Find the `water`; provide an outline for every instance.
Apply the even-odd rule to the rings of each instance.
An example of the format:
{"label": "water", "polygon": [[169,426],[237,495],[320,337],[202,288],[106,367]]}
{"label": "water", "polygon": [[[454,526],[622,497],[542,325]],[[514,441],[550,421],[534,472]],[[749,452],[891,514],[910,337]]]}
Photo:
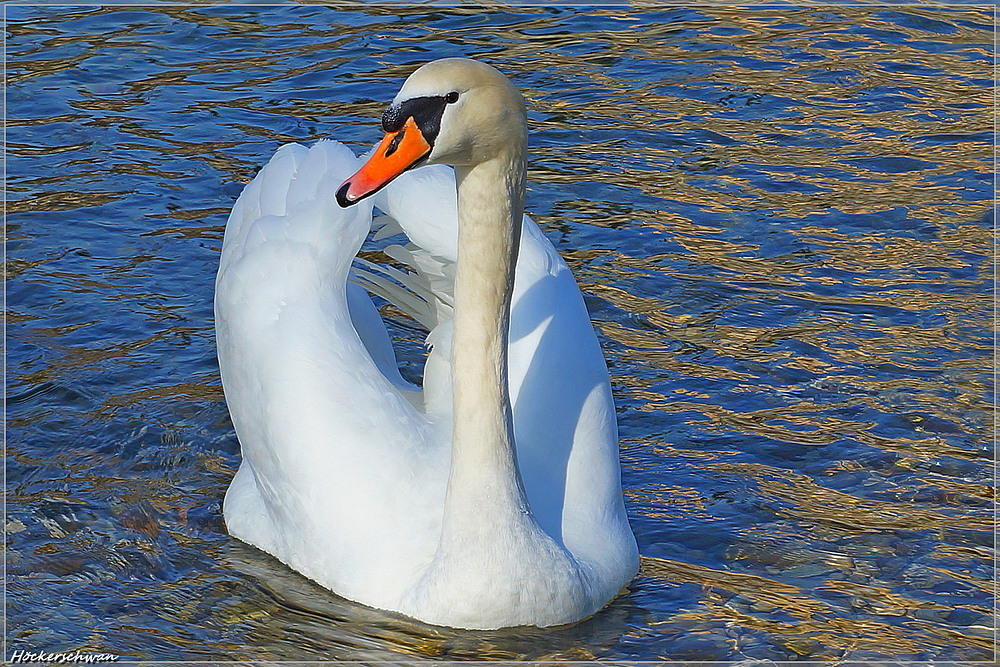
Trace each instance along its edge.
{"label": "water", "polygon": [[[362,659],[838,660],[987,660],[993,658],[992,109],[993,14],[978,8],[859,7],[629,10],[528,7],[505,13],[449,7],[279,7],[37,8],[7,6],[7,650],[91,650],[153,660]],[[281,143],[334,136],[361,150],[379,139],[378,116],[407,74],[427,59],[476,54],[504,70],[525,93],[531,108],[530,210],[578,276],[610,365],[619,413],[624,487],[644,566],[627,593],[592,618],[570,628],[470,632],[431,627],[343,601],[225,534],[219,507],[239,454],[221,390],[213,341],[212,292],[224,222],[236,195]],[[418,375],[422,362],[418,333],[398,320],[403,372]]]}

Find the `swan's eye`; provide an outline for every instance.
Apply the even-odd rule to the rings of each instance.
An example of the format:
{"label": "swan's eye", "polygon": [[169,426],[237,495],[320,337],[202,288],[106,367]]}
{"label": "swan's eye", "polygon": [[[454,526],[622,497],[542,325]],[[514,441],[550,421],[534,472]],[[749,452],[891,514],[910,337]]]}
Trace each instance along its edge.
{"label": "swan's eye", "polygon": [[459,92],[453,91],[444,96],[447,103],[456,103],[459,97]]}

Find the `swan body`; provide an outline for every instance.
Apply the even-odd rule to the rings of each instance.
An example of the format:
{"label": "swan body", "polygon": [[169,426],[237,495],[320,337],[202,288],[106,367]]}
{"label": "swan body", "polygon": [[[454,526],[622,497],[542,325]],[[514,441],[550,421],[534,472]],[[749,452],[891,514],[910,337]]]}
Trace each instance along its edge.
{"label": "swan body", "polygon": [[[573,622],[597,612],[637,571],[638,555],[622,500],[615,414],[606,365],[573,274],[533,221],[523,215],[525,123],[523,99],[499,72],[474,60],[450,59],[427,64],[409,78],[382,120],[389,134],[366,164],[338,142],[283,146],[240,195],[227,224],[216,285],[215,312],[221,380],[244,458],[224,500],[227,531],[348,599],[440,625],[487,629],[520,625],[548,626]],[[400,377],[387,331],[368,293],[355,282],[364,282],[419,319],[430,330],[422,390]],[[412,294],[377,279],[353,260],[372,226],[372,208],[377,205],[410,240],[385,251],[409,265]]]}

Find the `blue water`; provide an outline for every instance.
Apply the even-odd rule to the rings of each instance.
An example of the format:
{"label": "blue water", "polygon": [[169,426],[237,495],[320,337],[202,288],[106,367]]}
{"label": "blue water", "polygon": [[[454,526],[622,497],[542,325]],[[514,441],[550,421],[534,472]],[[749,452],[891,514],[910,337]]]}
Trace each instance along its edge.
{"label": "blue water", "polygon": [[[469,7],[265,7],[51,8],[7,6],[6,413],[7,656],[15,650],[96,651],[149,660],[601,659],[606,660],[990,660],[994,657],[993,232],[993,12],[973,7],[664,8],[660,10],[528,7],[504,12]],[[407,74],[428,59],[476,55],[507,73],[530,102],[529,209],[577,275],[609,363],[618,409],[626,500],[644,564],[626,593],[592,618],[568,628],[471,632],[436,628],[346,602],[225,534],[219,504],[240,457],[222,393],[214,347],[212,290],[226,214],[242,188],[280,144],[332,136],[361,151],[380,138],[378,117]],[[404,372],[418,377],[423,359],[420,332],[399,319],[392,323]]]}

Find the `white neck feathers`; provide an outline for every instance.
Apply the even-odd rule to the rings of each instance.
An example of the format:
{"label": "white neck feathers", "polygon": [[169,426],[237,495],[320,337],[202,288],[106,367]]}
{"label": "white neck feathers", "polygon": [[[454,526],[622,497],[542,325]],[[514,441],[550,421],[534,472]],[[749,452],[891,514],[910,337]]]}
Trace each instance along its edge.
{"label": "white neck feathers", "polygon": [[455,290],[455,318],[452,357],[454,397],[454,426],[451,465],[444,521],[445,538],[451,529],[466,533],[480,522],[487,531],[500,514],[523,514],[528,508],[516,460],[507,373],[507,344],[515,262],[519,243],[523,208],[525,166],[522,151],[469,167],[456,167],[458,187],[459,251]]}

